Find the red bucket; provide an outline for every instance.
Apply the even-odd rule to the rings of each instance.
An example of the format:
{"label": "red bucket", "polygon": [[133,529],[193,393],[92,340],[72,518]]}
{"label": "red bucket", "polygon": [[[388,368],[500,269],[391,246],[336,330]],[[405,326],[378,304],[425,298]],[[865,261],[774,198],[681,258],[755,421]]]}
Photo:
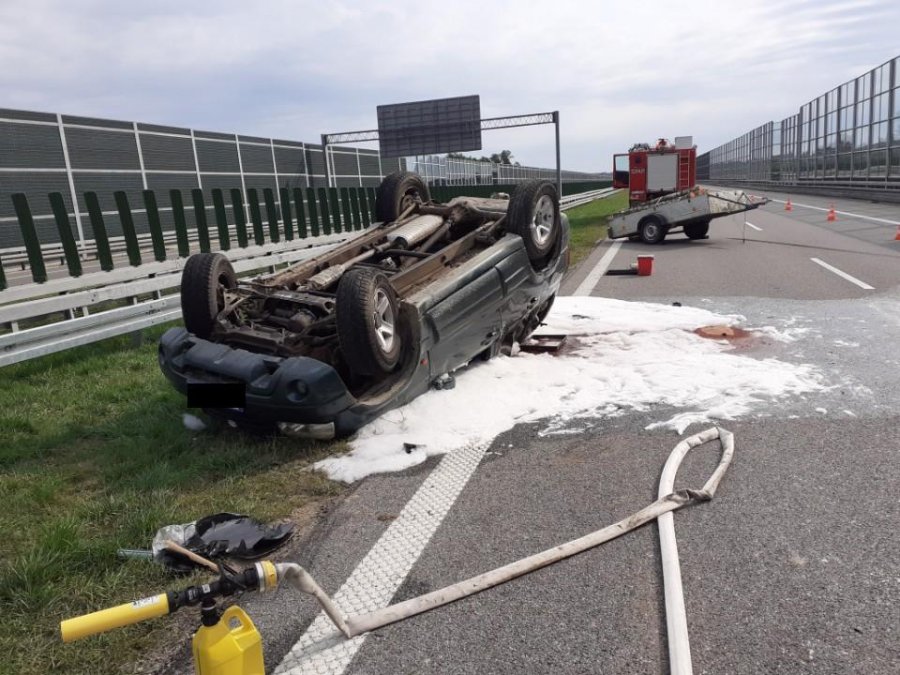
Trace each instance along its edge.
{"label": "red bucket", "polygon": [[639,255],[637,258],[637,270],[638,276],[651,276],[654,257],[653,255]]}

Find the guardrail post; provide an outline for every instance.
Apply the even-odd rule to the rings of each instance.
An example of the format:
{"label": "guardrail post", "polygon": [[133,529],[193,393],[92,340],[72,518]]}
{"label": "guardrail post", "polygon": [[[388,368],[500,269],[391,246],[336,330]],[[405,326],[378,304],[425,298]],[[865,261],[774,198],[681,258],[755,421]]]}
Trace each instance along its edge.
{"label": "guardrail post", "polygon": [[48,278],[39,241],[30,208],[25,193],[17,193],[12,195],[12,200],[25,246],[33,280],[38,283],[46,282]]}
{"label": "guardrail post", "polygon": [[349,195],[352,210],[353,228],[354,230],[358,230],[362,229],[362,224],[358,194],[358,188],[352,188]]}
{"label": "guardrail post", "polygon": [[307,227],[302,190],[299,188],[293,188],[293,195],[295,207],[297,215],[297,221],[298,237],[302,239],[307,237]]}
{"label": "guardrail post", "polygon": [[188,257],[190,254],[190,250],[183,202],[180,190],[174,189],[170,191],[170,199],[173,212],[178,252],[180,257]]}
{"label": "guardrail post", "polygon": [[280,236],[278,224],[278,216],[274,198],[274,194],[272,188],[264,188],[263,193],[266,209],[271,241],[276,243],[280,241]]}
{"label": "guardrail post", "polygon": [[124,191],[115,191],[114,196],[117,207],[121,223],[129,261],[132,266],[140,266],[142,263],[141,255],[132,214],[128,200],[127,195]]}
{"label": "guardrail post", "polygon": [[284,222],[285,240],[294,240],[294,235],[289,191],[285,186],[279,189],[281,209]]}
{"label": "guardrail post", "polygon": [[81,262],[65,204],[61,193],[55,192],[48,195],[51,207],[53,212],[70,276],[76,277],[81,276],[82,272]]}
{"label": "guardrail post", "polygon": [[345,231],[351,231],[355,229],[353,224],[350,203],[349,192],[348,188],[345,187],[340,189],[340,193],[342,209],[342,214],[343,226]]}
{"label": "guardrail post", "polygon": [[318,188],[318,202],[322,225],[322,233],[328,235],[332,233],[330,218],[330,214],[328,202],[328,194],[326,188]]}
{"label": "guardrail post", "polygon": [[114,267],[107,231],[103,217],[102,210],[96,192],[91,191],[84,193],[84,198],[90,219],[92,229],[97,249],[97,256],[103,271],[112,271]]}
{"label": "guardrail post", "polygon": [[166,250],[156,197],[152,190],[143,190],[143,196],[146,209],[155,259],[161,262],[166,260]]}
{"label": "guardrail post", "polygon": [[242,193],[240,189],[234,188],[230,190],[232,205],[235,220],[238,243],[239,247],[244,248],[248,247],[248,235],[246,225],[247,225],[245,213]]}
{"label": "guardrail post", "polygon": [[247,190],[247,194],[249,205],[249,209],[253,226],[254,240],[257,245],[261,245],[265,243],[262,220],[257,189],[251,188]]}
{"label": "guardrail post", "polygon": [[192,198],[197,226],[199,244],[201,252],[209,252],[211,248],[204,198],[202,189],[192,189]]}
{"label": "guardrail post", "polygon": [[230,240],[228,228],[227,214],[226,213],[223,194],[221,189],[216,188],[211,191],[217,225],[219,248],[224,251],[230,250]]}
{"label": "guardrail post", "polygon": [[307,203],[309,211],[310,225],[312,236],[317,237],[320,235],[320,230],[318,209],[316,196],[316,192],[314,188],[307,188]]}

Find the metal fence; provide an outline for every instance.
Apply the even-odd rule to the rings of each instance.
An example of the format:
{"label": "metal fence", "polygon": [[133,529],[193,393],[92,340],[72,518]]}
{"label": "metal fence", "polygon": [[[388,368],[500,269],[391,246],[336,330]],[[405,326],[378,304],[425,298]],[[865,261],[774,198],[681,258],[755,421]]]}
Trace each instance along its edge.
{"label": "metal fence", "polygon": [[[492,185],[512,183],[532,178],[539,178],[556,182],[556,170],[552,169],[503,164],[487,161],[449,157],[440,155],[433,155],[410,158],[406,161],[410,171],[416,172],[432,185]],[[610,180],[610,174],[580,172],[563,170],[562,175],[563,182],[584,182]]]}
{"label": "metal fence", "polygon": [[[113,193],[124,190],[132,204],[140,204],[142,190],[202,190],[207,204],[211,204],[212,190],[273,189],[280,209],[280,188],[325,187],[325,174],[322,147],[317,144],[132,122],[81,117],[51,113],[0,109],[0,248],[23,246],[10,195],[24,192],[29,199],[40,240],[56,240],[53,211],[46,195],[60,192],[67,211],[74,220],[79,244],[94,238],[90,228],[87,207],[81,195],[91,191],[97,195],[111,236],[122,235]],[[376,187],[384,174],[404,168],[403,160],[381,160],[377,151],[350,147],[333,147],[328,152],[335,187]],[[164,229],[171,230],[175,227],[171,204],[163,203],[159,209]],[[135,227],[139,233],[149,232],[146,210],[135,209]],[[196,226],[189,213],[189,226]]]}
{"label": "metal fence", "polygon": [[698,160],[698,178],[711,181],[767,183],[778,185],[818,188],[839,188],[847,191],[895,193],[900,197],[900,55],[800,106],[798,113],[777,122],[769,122],[700,156]]}

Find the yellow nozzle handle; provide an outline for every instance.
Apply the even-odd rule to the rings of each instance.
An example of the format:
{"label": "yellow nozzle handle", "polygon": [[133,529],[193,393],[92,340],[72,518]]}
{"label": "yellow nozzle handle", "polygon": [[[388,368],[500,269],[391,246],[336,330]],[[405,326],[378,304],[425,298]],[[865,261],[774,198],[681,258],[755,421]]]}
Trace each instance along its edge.
{"label": "yellow nozzle handle", "polygon": [[167,594],[163,593],[85,615],[65,620],[60,623],[61,636],[64,642],[69,642],[110,630],[153,618],[163,616],[169,613],[169,602]]}

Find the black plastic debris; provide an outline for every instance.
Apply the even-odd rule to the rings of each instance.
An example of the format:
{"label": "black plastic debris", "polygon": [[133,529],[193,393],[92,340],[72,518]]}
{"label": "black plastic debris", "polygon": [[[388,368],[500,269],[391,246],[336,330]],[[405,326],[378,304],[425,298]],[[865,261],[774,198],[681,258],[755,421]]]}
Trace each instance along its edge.
{"label": "black plastic debris", "polygon": [[191,571],[197,566],[185,557],[166,548],[166,542],[172,541],[205,558],[213,560],[225,557],[241,559],[256,559],[267,555],[284,544],[293,533],[294,525],[290,523],[268,526],[246,515],[225,512],[207,516],[192,523],[162,527],[153,539],[153,551],[154,559],[177,571]]}

